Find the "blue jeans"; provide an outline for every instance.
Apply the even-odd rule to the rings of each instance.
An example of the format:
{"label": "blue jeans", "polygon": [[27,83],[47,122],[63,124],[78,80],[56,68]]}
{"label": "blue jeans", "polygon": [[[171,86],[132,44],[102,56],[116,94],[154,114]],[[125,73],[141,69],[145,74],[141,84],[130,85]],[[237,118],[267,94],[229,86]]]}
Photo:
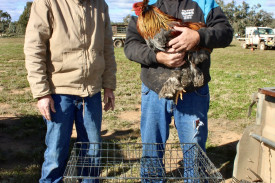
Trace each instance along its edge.
{"label": "blue jeans", "polygon": [[[51,112],[52,121],[45,120],[47,127],[47,129],[45,141],[47,148],[44,154],[44,162],[42,168],[41,179],[38,181],[41,183],[55,183],[62,182],[63,176],[68,158],[70,141],[72,132],[73,125],[74,121],[75,123],[77,134],[77,142],[84,142],[97,143],[101,142],[100,132],[101,132],[102,113],[101,94],[100,92],[91,97],[84,97],[84,98],[72,95],[65,95],[53,94],[52,96],[54,103],[56,113]],[[96,151],[89,152],[89,148],[94,148],[92,147],[88,147],[88,152],[83,152],[83,156],[88,155],[92,157],[97,157],[92,160],[92,163],[99,164],[99,156],[100,152]],[[98,171],[92,175],[96,176],[100,173]],[[93,182],[97,182],[96,180]]]}
{"label": "blue jeans", "polygon": [[[152,170],[153,174],[158,177],[164,176],[165,172],[163,163],[161,161],[165,147],[165,144],[169,136],[169,126],[172,116],[174,116],[175,125],[179,136],[180,143],[198,143],[204,151],[208,133],[207,120],[207,116],[210,98],[208,85],[206,85],[193,92],[183,94],[183,100],[179,99],[176,106],[172,100],[161,98],[160,100],[158,94],[151,90],[146,85],[142,84],[141,113],[141,135],[143,146],[143,158],[146,159],[151,156],[151,161],[158,159],[158,163],[154,162],[153,164],[158,164],[162,166],[157,170]],[[144,161],[141,161],[141,177],[148,177],[148,167]],[[185,150],[184,145],[183,150],[184,156],[188,156],[188,146]],[[143,179],[143,182],[165,182],[165,180],[153,181]],[[163,145],[158,145],[152,146],[153,143],[163,143]],[[149,146],[145,144],[149,142]]]}

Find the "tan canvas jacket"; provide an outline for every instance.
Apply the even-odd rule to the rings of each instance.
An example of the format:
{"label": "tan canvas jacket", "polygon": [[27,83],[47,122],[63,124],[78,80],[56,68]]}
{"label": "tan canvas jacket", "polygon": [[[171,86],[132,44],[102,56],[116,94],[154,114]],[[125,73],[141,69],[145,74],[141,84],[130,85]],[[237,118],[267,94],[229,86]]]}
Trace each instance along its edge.
{"label": "tan canvas jacket", "polygon": [[26,68],[28,72],[28,79],[34,98],[38,98],[52,93],[77,95],[82,97],[91,96],[104,88],[116,89],[116,65],[115,61],[112,37],[112,33],[107,5],[104,0],[82,0],[82,3],[77,0],[34,0],[31,10],[31,14],[26,31],[24,48]]}

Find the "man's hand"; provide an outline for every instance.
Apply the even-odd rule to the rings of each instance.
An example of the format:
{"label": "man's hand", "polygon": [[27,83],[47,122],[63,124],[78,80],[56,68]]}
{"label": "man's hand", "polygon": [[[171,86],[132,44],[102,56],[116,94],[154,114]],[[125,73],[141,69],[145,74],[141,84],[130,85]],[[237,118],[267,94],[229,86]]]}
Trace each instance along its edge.
{"label": "man's hand", "polygon": [[158,52],[156,55],[157,62],[171,68],[181,67],[180,66],[184,65],[185,61],[184,62],[185,52],[174,52],[176,51],[172,48],[171,48],[166,52]]}
{"label": "man's hand", "polygon": [[184,27],[179,27],[175,26],[174,29],[177,31],[183,32],[180,35],[173,39],[168,42],[168,46],[171,46],[176,52],[187,51],[188,51],[195,47],[200,41],[200,37],[198,32],[194,30]]}
{"label": "man's hand", "polygon": [[47,95],[38,99],[37,106],[40,112],[47,120],[51,120],[51,117],[50,110],[55,113],[56,112],[54,106],[54,101],[51,96],[52,95]]}
{"label": "man's hand", "polygon": [[104,90],[104,100],[103,98],[104,106],[104,110],[107,111],[111,108],[113,110],[114,110],[115,104],[115,97],[112,89],[106,88]]}

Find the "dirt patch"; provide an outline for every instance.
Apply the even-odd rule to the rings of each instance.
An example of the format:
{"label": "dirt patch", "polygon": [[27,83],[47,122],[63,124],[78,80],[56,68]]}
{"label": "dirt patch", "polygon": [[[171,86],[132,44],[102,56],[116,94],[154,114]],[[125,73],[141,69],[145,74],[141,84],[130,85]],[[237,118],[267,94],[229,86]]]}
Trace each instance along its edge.
{"label": "dirt patch", "polygon": [[15,94],[22,94],[26,93],[30,91],[30,88],[23,88],[25,89],[12,90],[12,92],[10,93]]}
{"label": "dirt patch", "polygon": [[129,111],[121,113],[119,116],[120,119],[128,121],[139,122],[140,120],[141,113],[140,110],[138,111]]}
{"label": "dirt patch", "polygon": [[[233,124],[232,121],[221,119],[209,119],[209,140],[211,144],[216,145],[221,145],[226,144],[237,141],[240,139],[242,134],[240,129],[236,128],[237,125]],[[130,111],[124,112],[119,115],[119,118],[123,120],[131,121],[135,122],[136,125],[139,129],[139,124],[140,120],[141,112],[140,110],[136,111]],[[243,123],[240,121],[236,121],[237,124]]]}
{"label": "dirt patch", "polygon": [[219,146],[221,145],[228,144],[232,142],[238,141],[241,137],[242,134],[239,132],[233,131],[233,129],[232,129],[235,125],[230,121],[222,119],[209,119],[208,123],[209,127],[209,140],[211,144]]}
{"label": "dirt patch", "polygon": [[23,62],[26,60],[17,60],[11,59],[7,61],[11,63]]}
{"label": "dirt patch", "polygon": [[0,103],[0,118],[4,118],[3,117],[7,119],[9,118],[13,118],[17,115],[15,115],[16,111],[13,110],[11,105],[6,103]]}

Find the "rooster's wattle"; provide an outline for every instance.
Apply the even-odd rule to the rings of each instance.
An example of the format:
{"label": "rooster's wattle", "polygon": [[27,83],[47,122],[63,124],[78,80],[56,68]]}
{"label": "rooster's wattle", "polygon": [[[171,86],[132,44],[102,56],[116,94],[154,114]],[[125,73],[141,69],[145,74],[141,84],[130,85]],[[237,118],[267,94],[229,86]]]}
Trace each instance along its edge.
{"label": "rooster's wattle", "polygon": [[[182,20],[166,14],[156,7],[152,5],[148,5],[149,0],[143,0],[143,2],[138,2],[133,4],[133,10],[138,17],[137,22],[137,29],[139,33],[145,40],[147,44],[150,48],[156,52],[160,51],[164,51],[164,52],[168,50],[167,43],[172,39],[181,34],[182,33],[172,28],[175,26],[182,27],[186,27],[196,31],[205,26],[205,24],[200,22],[183,22]],[[178,96],[185,92],[186,87],[201,87],[204,83],[204,79],[203,75],[201,71],[196,65],[202,62],[210,57],[210,50],[202,48],[195,48],[192,50],[187,52],[185,60],[186,64],[180,68],[170,70],[170,76],[166,82],[163,85],[159,93],[159,98],[169,98],[173,99],[177,104]]]}

